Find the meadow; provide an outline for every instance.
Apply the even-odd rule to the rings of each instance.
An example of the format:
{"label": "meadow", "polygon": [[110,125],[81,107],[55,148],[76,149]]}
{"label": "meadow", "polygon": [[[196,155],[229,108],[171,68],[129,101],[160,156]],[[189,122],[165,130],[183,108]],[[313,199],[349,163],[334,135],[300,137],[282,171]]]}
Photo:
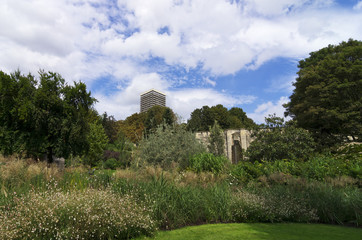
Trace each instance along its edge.
{"label": "meadow", "polygon": [[[154,236],[159,230],[170,230],[192,225],[215,223],[319,223],[360,227],[362,222],[362,203],[361,180],[354,171],[359,164],[359,159],[342,169],[342,173],[346,173],[348,168],[351,176],[326,173],[325,169],[317,164],[313,171],[302,171],[305,176],[297,175],[297,169],[301,168],[290,162],[267,164],[243,164],[227,166],[221,173],[201,172],[175,169],[167,171],[159,167],[151,166],[112,170],[101,169],[93,171],[84,166],[69,166],[62,170],[54,166],[49,166],[43,162],[35,162],[29,159],[14,158],[1,158],[0,177],[0,239],[127,239],[143,236]],[[322,174],[326,175],[323,181],[317,179]],[[334,169],[331,162],[330,169]]]}

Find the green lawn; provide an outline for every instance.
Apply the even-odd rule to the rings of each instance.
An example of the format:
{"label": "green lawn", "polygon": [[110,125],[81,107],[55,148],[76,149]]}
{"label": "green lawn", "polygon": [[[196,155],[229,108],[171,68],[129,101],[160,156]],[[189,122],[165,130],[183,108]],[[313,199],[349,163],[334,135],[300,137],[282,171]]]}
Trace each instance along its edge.
{"label": "green lawn", "polygon": [[317,224],[264,224],[260,223],[250,224],[242,223],[244,224],[212,224],[188,227],[171,231],[161,231],[153,238],[140,238],[138,239],[173,240],[194,240],[192,239],[199,240],[205,239],[210,240],[232,240],[236,239],[251,240],[299,240],[341,240],[358,240],[362,239],[362,228],[357,228],[336,226]]}

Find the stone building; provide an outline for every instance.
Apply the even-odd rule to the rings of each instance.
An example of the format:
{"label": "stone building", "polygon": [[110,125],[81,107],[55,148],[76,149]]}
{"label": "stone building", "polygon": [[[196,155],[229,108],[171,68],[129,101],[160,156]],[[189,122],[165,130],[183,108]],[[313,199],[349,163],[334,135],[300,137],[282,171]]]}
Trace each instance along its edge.
{"label": "stone building", "polygon": [[[243,151],[246,151],[250,144],[253,139],[252,139],[251,135],[251,131],[244,129],[231,129],[229,130],[225,130],[224,133],[224,139],[225,145],[224,143],[226,157],[233,163],[235,164],[242,159],[243,159]],[[206,145],[208,144],[208,139],[210,136],[210,132],[197,132],[196,134],[196,138],[199,139]]]}

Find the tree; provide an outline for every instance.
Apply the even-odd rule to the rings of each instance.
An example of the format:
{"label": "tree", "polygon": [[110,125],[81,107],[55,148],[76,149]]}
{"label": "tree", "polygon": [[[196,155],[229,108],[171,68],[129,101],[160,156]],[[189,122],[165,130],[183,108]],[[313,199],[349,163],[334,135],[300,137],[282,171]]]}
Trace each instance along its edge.
{"label": "tree", "polygon": [[238,129],[239,128],[252,129],[256,127],[256,125],[254,121],[252,119],[248,118],[246,114],[243,110],[243,109],[237,107],[233,107],[228,111],[230,116],[230,128],[234,128]]}
{"label": "tree", "polygon": [[114,143],[117,139],[118,138],[119,126],[117,123],[115,118],[113,117],[115,116],[108,116],[106,112],[102,115],[102,125],[104,128],[106,134],[110,142],[110,143]]}
{"label": "tree", "polygon": [[225,151],[224,150],[224,143],[225,143],[224,139],[224,135],[222,130],[220,126],[216,120],[211,128],[210,126],[210,133],[208,149],[210,153],[214,154],[216,156],[223,156]]}
{"label": "tree", "polygon": [[245,112],[240,108],[234,107],[229,110],[221,104],[211,107],[204,106],[200,109],[195,109],[191,114],[191,116],[187,123],[187,128],[192,131],[208,131],[211,126],[217,121],[221,128],[225,130],[226,129],[237,128],[235,129],[243,128],[250,129],[256,126],[252,119],[248,118]]}
{"label": "tree", "polygon": [[87,136],[87,140],[89,143],[89,149],[85,154],[85,163],[94,166],[96,165],[102,160],[103,154],[109,140],[104,130],[103,126],[99,123],[90,123],[90,131],[88,135]]}
{"label": "tree", "polygon": [[304,160],[309,158],[314,151],[315,143],[310,133],[304,129],[296,127],[296,123],[294,121],[285,123],[283,118],[276,117],[275,115],[271,115],[265,119],[266,124],[260,126],[252,136],[256,138],[251,143],[246,153],[251,161],[272,161],[286,159],[300,159]]}
{"label": "tree", "polygon": [[144,134],[145,128],[146,111],[142,113],[135,113],[128,117],[123,121],[119,121],[117,122],[119,126],[120,132],[121,132],[125,135],[127,139],[134,143],[137,143],[142,140]]}
{"label": "tree", "polygon": [[167,124],[172,125],[172,124],[176,118],[174,113],[173,112],[170,108],[156,105],[149,109],[146,114],[146,118],[144,124],[146,131],[147,134],[155,130],[159,125],[164,123],[166,121]]}
{"label": "tree", "polygon": [[136,163],[138,164],[146,163],[160,166],[164,168],[170,168],[173,163],[177,164],[183,169],[187,167],[189,162],[189,158],[194,155],[206,151],[204,145],[196,139],[195,134],[179,126],[159,125],[154,132],[151,133],[140,142],[140,146]]}
{"label": "tree", "polygon": [[3,154],[23,153],[35,158],[46,154],[49,162],[52,162],[52,155],[67,157],[71,153],[77,155],[81,154],[89,148],[85,137],[89,131],[88,117],[92,110],[92,105],[96,100],[90,96],[90,92],[87,92],[85,84],[80,82],[70,86],[66,85],[64,80],[60,75],[56,73],[40,71],[40,79],[38,83],[32,75],[24,76],[18,71],[10,75],[0,72],[0,95],[1,99],[0,104],[1,111],[0,116],[0,128],[4,131],[0,136],[0,149]]}
{"label": "tree", "polygon": [[340,142],[347,139],[349,135],[356,141],[362,141],[362,41],[350,40],[347,42],[343,42],[336,46],[332,45],[315,52],[310,53],[309,57],[299,62],[299,69],[298,76],[294,85],[295,89],[290,97],[290,102],[285,105],[286,109],[285,116],[290,116],[297,121],[299,126],[309,130],[321,142],[328,143],[330,139],[334,142]]}

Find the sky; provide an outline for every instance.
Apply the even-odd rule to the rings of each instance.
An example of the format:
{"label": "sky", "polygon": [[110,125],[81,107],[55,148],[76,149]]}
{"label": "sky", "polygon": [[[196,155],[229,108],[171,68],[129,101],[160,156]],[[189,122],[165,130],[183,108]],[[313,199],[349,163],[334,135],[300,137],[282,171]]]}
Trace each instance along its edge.
{"label": "sky", "polygon": [[95,107],[100,114],[107,112],[119,121],[139,111],[140,94],[151,89],[155,89],[166,94],[166,105],[179,115],[181,121],[187,121],[192,111],[205,105],[212,106],[221,104],[228,108],[240,106],[256,123],[262,123],[265,117],[273,113],[282,117],[284,112],[283,104],[288,102],[293,90],[293,83],[297,76],[299,61],[309,56],[310,52],[316,51],[331,44],[336,45],[349,39],[362,40],[362,0],[144,0],[0,0],[0,70],[10,74],[18,69],[25,74],[30,73],[38,77],[38,70],[59,72],[69,85],[76,81],[85,82],[92,94],[98,101]]}

